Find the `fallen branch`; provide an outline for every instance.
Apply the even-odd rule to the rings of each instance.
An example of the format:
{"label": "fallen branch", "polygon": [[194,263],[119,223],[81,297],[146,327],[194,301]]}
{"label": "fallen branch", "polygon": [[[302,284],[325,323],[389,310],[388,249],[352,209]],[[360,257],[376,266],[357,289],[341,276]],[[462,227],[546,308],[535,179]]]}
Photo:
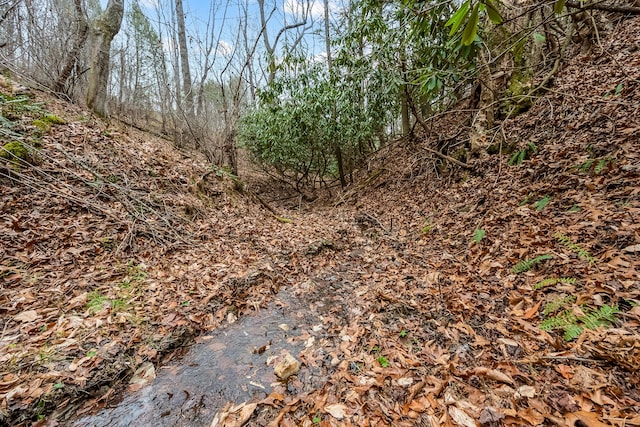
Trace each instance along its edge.
{"label": "fallen branch", "polygon": [[640,7],[623,5],[612,5],[599,3],[589,4],[583,5],[577,2],[567,1],[565,6],[580,10],[599,10],[603,11],[637,15],[640,14]]}
{"label": "fallen branch", "polygon": [[279,217],[277,212],[268,204],[256,193],[252,192],[248,193],[255,198],[258,202],[276,217]]}

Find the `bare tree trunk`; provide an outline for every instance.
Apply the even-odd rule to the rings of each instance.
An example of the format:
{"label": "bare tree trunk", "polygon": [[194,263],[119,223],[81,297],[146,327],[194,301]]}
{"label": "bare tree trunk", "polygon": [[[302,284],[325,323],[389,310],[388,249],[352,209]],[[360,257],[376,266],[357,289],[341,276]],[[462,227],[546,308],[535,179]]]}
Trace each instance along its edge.
{"label": "bare tree trunk", "polygon": [[118,110],[120,115],[124,115],[125,95],[125,82],[127,81],[126,74],[125,48],[120,51],[120,73],[119,80],[118,103]]}
{"label": "bare tree trunk", "polygon": [[[411,132],[411,124],[409,103],[411,101],[407,82],[408,78],[407,71],[407,55],[404,35],[402,35],[402,39],[399,46],[400,50],[399,56],[402,79],[403,83],[400,87],[401,123],[402,125],[402,135],[407,138]],[[405,28],[405,17],[406,11],[403,6],[402,14],[399,23],[401,28]]]}
{"label": "bare tree trunk", "polygon": [[8,17],[11,13],[19,4],[22,0],[10,0],[12,1],[8,1],[0,2],[0,23],[1,23],[8,18]]}
{"label": "bare tree trunk", "polygon": [[259,7],[260,16],[262,28],[262,37],[265,47],[267,53],[267,57],[268,65],[267,63],[268,73],[269,73],[267,83],[271,83],[274,79],[276,70],[275,55],[275,48],[271,45],[268,34],[267,27],[267,23],[271,16],[275,10],[275,6],[267,19],[265,9],[265,4],[264,0],[257,0]]}
{"label": "bare tree trunk", "polygon": [[89,74],[89,79],[87,99],[87,106],[96,113],[102,116],[107,116],[107,90],[110,68],[110,49],[112,40],[116,36],[120,29],[124,13],[124,0],[109,0],[105,10],[96,21],[93,25],[93,44],[91,56],[91,68]]}
{"label": "bare tree trunk", "polygon": [[[330,79],[333,74],[333,65],[331,49],[329,13],[329,0],[324,0],[323,4],[324,6],[324,18],[325,44],[327,59],[327,63]],[[334,142],[334,154],[336,159],[341,185],[344,189],[347,185],[344,168],[342,149],[338,142]],[[332,117],[334,121],[337,117],[335,102],[332,108]]]}
{"label": "bare tree trunk", "polygon": [[[410,101],[407,84],[403,83],[400,87],[400,93],[401,115],[401,123],[402,135],[406,137],[410,136],[411,130],[411,124],[409,112],[409,101]],[[406,69],[406,63],[403,59],[402,65],[403,71]],[[406,73],[403,72],[403,74],[406,79]]]}
{"label": "bare tree trunk", "polygon": [[176,13],[178,32],[178,41],[179,45],[181,66],[183,82],[183,88],[185,96],[185,107],[187,118],[189,121],[195,116],[194,111],[194,96],[192,88],[192,83],[189,62],[184,15],[183,4],[182,0],[175,0]]}
{"label": "bare tree trunk", "polygon": [[[195,113],[200,119],[204,114],[204,95],[206,83],[210,72],[215,64],[217,55],[219,54],[220,42],[222,39],[222,32],[225,26],[226,19],[229,6],[229,0],[227,0],[224,8],[222,21],[219,25],[218,36],[215,35],[216,19],[218,10],[214,4],[218,2],[212,2],[208,16],[207,31],[205,37],[205,42],[204,63],[202,69],[202,73],[199,84],[197,98],[197,107]],[[213,52],[213,59],[210,58]]]}
{"label": "bare tree trunk", "polygon": [[78,30],[75,36],[71,51],[68,53],[65,65],[59,75],[54,84],[53,91],[57,93],[66,93],[65,88],[67,82],[70,76],[72,71],[78,62],[80,53],[83,48],[88,36],[89,27],[86,13],[82,4],[82,0],[74,0],[74,4],[78,23]]}
{"label": "bare tree trunk", "polygon": [[183,122],[181,118],[183,110],[182,93],[182,85],[180,77],[180,67],[179,52],[176,27],[177,27],[176,18],[176,9],[171,7],[171,60],[173,71],[172,71],[175,94],[174,100],[175,102],[175,113],[171,109],[172,133],[172,137],[176,146],[181,148],[184,144],[183,127]]}
{"label": "bare tree trunk", "polygon": [[[6,52],[2,52],[0,58],[7,61],[11,65],[14,61],[14,54],[17,47],[21,44],[17,39],[20,32],[15,22],[19,22],[19,14],[16,9],[22,0],[15,0],[12,2],[0,5],[0,22],[3,26],[4,34],[0,35],[0,49],[6,48]],[[0,65],[0,70],[3,70],[5,64]]]}

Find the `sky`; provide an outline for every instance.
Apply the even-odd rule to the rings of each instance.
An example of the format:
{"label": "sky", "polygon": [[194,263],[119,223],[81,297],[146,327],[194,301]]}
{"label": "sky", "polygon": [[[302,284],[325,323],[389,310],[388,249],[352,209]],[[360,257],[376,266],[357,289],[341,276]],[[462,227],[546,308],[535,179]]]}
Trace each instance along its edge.
{"label": "sky", "polygon": [[[244,4],[246,0],[183,0],[183,4],[187,25],[194,32],[199,29],[201,31],[206,28],[208,18],[211,12],[212,8],[216,11],[215,24],[219,26],[223,24],[227,28],[222,32],[227,34],[225,38],[227,43],[232,43],[237,31],[240,12],[240,5]],[[324,20],[324,11],[323,0],[265,0],[265,5],[268,14],[276,4],[277,11],[270,20],[268,24],[268,29],[272,39],[279,30],[285,25],[300,21],[301,13],[306,7],[310,7],[310,15],[315,22],[317,28],[322,28]],[[251,17],[250,24],[257,32],[260,28],[260,18],[257,0],[248,0],[248,10]],[[155,15],[154,11],[160,2],[164,1],[166,6],[170,1],[173,5],[174,0],[138,0],[151,17]],[[335,13],[338,9],[338,0],[330,0],[330,9]]]}
{"label": "sky", "polygon": [[[243,14],[242,9],[247,4],[249,16],[249,37],[254,39],[261,29],[259,9],[257,0],[183,0],[183,5],[190,44],[190,53],[194,77],[197,80],[198,66],[202,61],[205,34],[214,34],[215,39],[219,39],[216,52],[219,58],[216,63],[220,66],[226,63],[225,58],[232,52],[237,41],[240,18]],[[324,40],[324,7],[323,0],[265,0],[265,7],[268,15],[276,5],[276,11],[268,22],[267,28],[272,44],[277,34],[284,26],[300,21],[304,8],[310,6],[310,14],[314,24],[315,35],[311,34],[305,36],[304,42],[309,58],[326,58],[326,46]],[[137,0],[153,25],[163,27],[170,19],[170,11],[174,6],[176,0]],[[346,0],[330,0],[330,9],[336,14],[338,10],[338,3]],[[171,51],[171,42],[167,36],[167,27],[164,32],[165,49]],[[286,35],[295,36],[295,30],[284,33],[280,40],[278,47],[282,47]],[[258,55],[265,55],[262,40],[258,44]],[[126,7],[128,10],[133,0],[125,0]],[[108,0],[101,0],[104,8]],[[213,10],[214,16],[212,22],[210,18]],[[213,31],[209,27],[213,21]]]}

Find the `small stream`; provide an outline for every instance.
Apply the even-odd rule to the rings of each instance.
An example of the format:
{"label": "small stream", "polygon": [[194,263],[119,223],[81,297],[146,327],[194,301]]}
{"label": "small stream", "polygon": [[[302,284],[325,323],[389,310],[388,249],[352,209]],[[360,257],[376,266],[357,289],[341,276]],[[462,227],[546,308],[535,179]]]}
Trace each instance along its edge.
{"label": "small stream", "polygon": [[[267,367],[267,359],[271,356],[280,354],[283,349],[295,356],[301,348],[302,344],[293,339],[298,333],[298,321],[284,314],[285,310],[272,304],[268,308],[250,316],[243,317],[234,323],[226,325],[212,334],[201,338],[199,343],[194,345],[183,358],[159,369],[155,380],[148,386],[126,396],[117,406],[103,409],[95,415],[79,419],[72,425],[77,426],[115,427],[134,426],[209,426],[216,413],[224,407],[227,402],[242,402],[262,399],[268,395],[277,379],[273,371],[273,364]],[[267,350],[260,352],[264,346],[268,346]]]}
{"label": "small stream", "polygon": [[[295,358],[305,345],[299,337],[301,331],[313,328],[311,322],[322,323],[321,318],[316,318],[312,313],[332,311],[342,305],[328,295],[313,300],[293,297],[283,290],[268,307],[252,315],[242,317],[234,323],[227,323],[209,335],[201,337],[185,356],[169,365],[157,369],[155,380],[140,390],[128,393],[116,406],[104,408],[96,414],[75,420],[71,425],[78,427],[173,426],[210,426],[215,414],[229,402],[237,404],[244,402],[261,400],[267,396],[278,383],[273,363],[267,364],[269,358],[289,351]],[[304,365],[298,376],[305,378],[306,385],[311,387],[320,379],[317,372],[311,372]],[[335,289],[336,278],[327,285]]]}

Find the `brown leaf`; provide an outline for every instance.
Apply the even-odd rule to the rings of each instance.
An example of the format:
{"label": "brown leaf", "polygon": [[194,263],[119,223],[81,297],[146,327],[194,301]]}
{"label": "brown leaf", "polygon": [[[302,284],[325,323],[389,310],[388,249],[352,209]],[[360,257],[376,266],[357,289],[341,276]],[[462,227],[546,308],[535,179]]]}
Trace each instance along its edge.
{"label": "brown leaf", "polygon": [[18,322],[32,322],[39,318],[40,317],[36,310],[28,310],[20,313],[15,316],[14,315],[14,320]]}
{"label": "brown leaf", "polygon": [[150,362],[145,362],[137,369],[132,377],[129,382],[130,386],[129,385],[130,390],[137,390],[151,383],[156,378],[156,374],[154,365]]}
{"label": "brown leaf", "polygon": [[410,409],[416,412],[424,412],[427,408],[431,407],[430,401],[429,400],[426,396],[422,396],[422,397],[412,400],[409,405],[409,409]]}
{"label": "brown leaf", "polygon": [[523,319],[527,320],[532,318],[537,315],[538,310],[541,305],[543,301],[544,300],[540,300],[540,301],[528,310],[526,311],[522,317]]}
{"label": "brown leaf", "polygon": [[334,404],[331,404],[324,407],[324,411],[325,411],[338,420],[341,420],[346,417],[347,409],[346,405],[338,403]]}
{"label": "brown leaf", "polygon": [[285,380],[291,376],[297,374],[300,369],[301,365],[299,361],[292,356],[289,352],[286,352],[283,359],[274,367],[274,372],[279,379]]}
{"label": "brown leaf", "polygon": [[580,411],[575,412],[571,413],[565,415],[565,421],[567,426],[576,426],[581,425],[587,427],[610,427],[610,425],[602,422],[600,417],[596,414],[592,412]]}
{"label": "brown leaf", "polygon": [[561,374],[563,378],[567,379],[571,379],[574,375],[574,371],[572,367],[567,365],[561,364],[560,364],[555,367],[556,371]]}
{"label": "brown leaf", "polygon": [[466,427],[477,427],[474,419],[465,412],[453,405],[448,407],[448,411],[449,415],[454,422],[461,426]]}
{"label": "brown leaf", "polygon": [[245,402],[238,405],[227,404],[224,409],[216,414],[211,424],[211,427],[242,427],[251,417],[257,406],[257,403],[249,403]]}
{"label": "brown leaf", "polygon": [[504,383],[508,384],[513,385],[515,384],[514,380],[508,375],[504,373],[497,370],[482,367],[478,367],[472,371],[477,375],[483,375],[493,380]]}
{"label": "brown leaf", "polygon": [[499,422],[505,418],[505,414],[498,409],[490,407],[485,407],[482,411],[479,418],[480,425],[493,425]]}

